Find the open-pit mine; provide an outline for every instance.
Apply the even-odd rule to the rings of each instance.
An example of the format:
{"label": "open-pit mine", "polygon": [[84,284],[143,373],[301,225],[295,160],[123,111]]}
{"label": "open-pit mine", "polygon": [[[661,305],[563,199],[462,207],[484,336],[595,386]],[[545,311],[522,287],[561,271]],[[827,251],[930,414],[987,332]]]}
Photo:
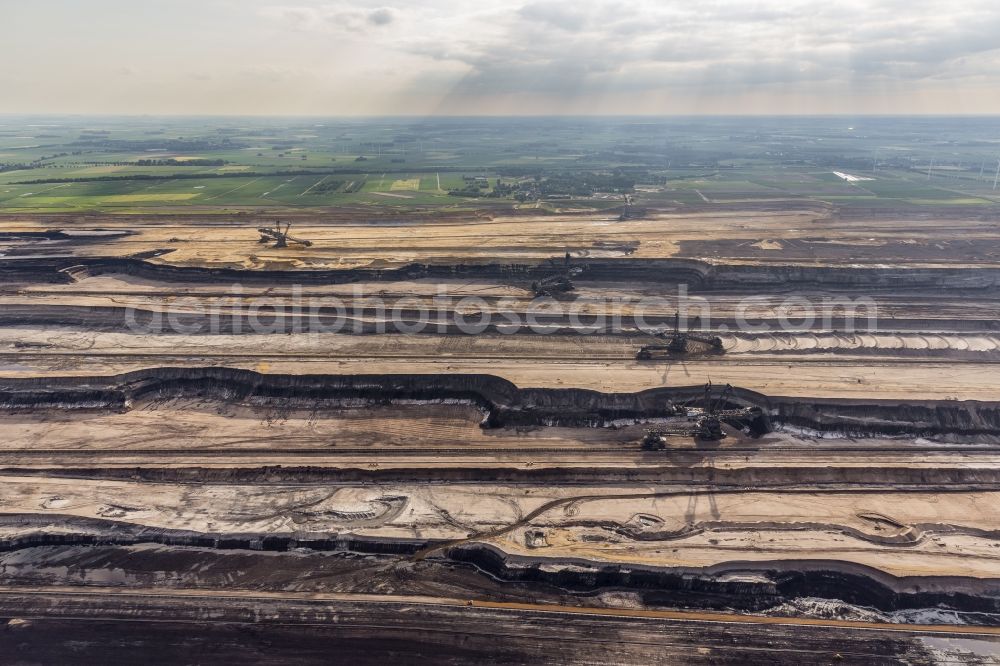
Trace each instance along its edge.
{"label": "open-pit mine", "polygon": [[0,651],[26,664],[74,650],[84,661],[135,657],[211,661],[213,653],[268,664],[276,652],[319,663],[334,653],[345,662],[506,663],[952,663],[1000,656],[1000,218],[991,208],[852,207],[787,201],[596,211],[417,212],[246,214],[7,214],[0,218],[0,595]]}

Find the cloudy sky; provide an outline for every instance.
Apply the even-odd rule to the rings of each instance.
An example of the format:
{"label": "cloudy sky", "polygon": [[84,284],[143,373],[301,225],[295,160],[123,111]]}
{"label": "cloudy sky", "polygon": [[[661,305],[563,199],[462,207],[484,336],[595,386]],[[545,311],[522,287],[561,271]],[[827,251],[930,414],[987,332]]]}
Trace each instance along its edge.
{"label": "cloudy sky", "polygon": [[994,0],[573,0],[471,2],[455,0],[378,0],[371,2],[284,0],[0,0],[0,113],[303,114],[307,115],[817,113],[1000,113],[1000,3]]}

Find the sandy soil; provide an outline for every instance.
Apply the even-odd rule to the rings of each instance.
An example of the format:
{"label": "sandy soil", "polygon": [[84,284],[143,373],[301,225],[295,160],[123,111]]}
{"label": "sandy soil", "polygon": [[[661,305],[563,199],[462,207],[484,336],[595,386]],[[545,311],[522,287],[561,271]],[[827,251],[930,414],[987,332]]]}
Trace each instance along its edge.
{"label": "sandy soil", "polygon": [[928,386],[933,386],[933,399],[995,400],[1000,393],[1000,378],[990,357],[980,361],[836,355],[806,353],[774,355],[765,345],[762,351],[686,360],[636,361],[634,355],[640,345],[622,339],[504,336],[353,336],[330,334],[291,336],[160,336],[66,330],[38,330],[11,327],[0,329],[0,376],[13,377],[113,374],[149,367],[229,366],[265,372],[299,374],[381,374],[486,373],[503,377],[522,387],[578,387],[610,392],[632,392],[659,386],[689,386],[728,383],[774,396],[864,397],[928,399]]}
{"label": "sandy soil", "polygon": [[[690,494],[658,488],[589,487],[585,493],[574,487],[407,486],[306,488],[293,486],[200,485],[150,484],[123,482],[18,478],[0,477],[6,489],[0,513],[14,515],[54,516],[46,531],[72,530],[69,524],[60,527],[61,516],[106,518],[160,528],[229,533],[337,532],[345,529],[361,535],[403,538],[467,538],[502,527],[517,526],[505,536],[488,539],[507,550],[548,558],[573,558],[675,567],[702,567],[731,561],[790,559],[836,560],[865,565],[899,576],[957,575],[978,578],[995,578],[1000,562],[992,533],[1000,519],[997,493],[895,493],[889,490],[860,493],[763,492]],[[38,525],[7,524],[0,531],[7,536],[32,532]],[[531,547],[525,545],[524,530],[541,531]],[[526,521],[523,517],[551,503],[553,507]]]}
{"label": "sandy soil", "polygon": [[608,257],[662,258],[676,256],[787,263],[880,261],[925,265],[960,261],[996,266],[1000,260],[996,223],[971,216],[949,220],[948,227],[953,235],[961,235],[962,243],[949,245],[939,237],[940,219],[884,216],[861,219],[840,219],[829,208],[776,208],[770,211],[710,209],[687,212],[652,212],[643,219],[620,221],[612,214],[582,213],[560,216],[471,217],[459,220],[401,220],[373,224],[307,216],[295,221],[293,234],[314,242],[313,247],[276,250],[257,243],[256,227],[270,220],[191,220],[180,218],[152,221],[107,216],[74,222],[70,217],[41,222],[22,217],[0,219],[0,231],[45,230],[55,221],[69,228],[90,224],[106,228],[126,228],[136,233],[126,239],[80,251],[115,257],[167,247],[174,250],[160,261],[189,265],[307,268],[390,265],[460,256],[495,259],[562,257],[566,251],[579,258]]}

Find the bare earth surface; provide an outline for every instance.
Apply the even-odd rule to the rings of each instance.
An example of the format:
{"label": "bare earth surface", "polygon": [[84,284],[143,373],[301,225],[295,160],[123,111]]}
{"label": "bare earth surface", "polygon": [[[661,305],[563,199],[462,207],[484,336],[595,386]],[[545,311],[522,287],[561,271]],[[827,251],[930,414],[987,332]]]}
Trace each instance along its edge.
{"label": "bare earth surface", "polygon": [[[134,216],[9,217],[0,220],[0,603],[0,651],[26,663],[73,647],[84,664],[132,646],[161,646],[152,660],[210,661],[212,652],[274,664],[272,647],[311,664],[332,644],[343,659],[365,664],[405,655],[436,663],[466,663],[493,649],[496,663],[771,663],[997,663],[1000,592],[1000,310],[992,271],[1000,266],[1000,225],[976,211],[843,213],[833,206],[776,203],[652,211],[637,220],[596,213],[355,219],[294,215],[295,232],[314,244],[280,249],[257,243],[258,219]],[[682,332],[673,315],[692,301],[699,307],[683,331],[719,342],[713,352],[639,352]],[[549,299],[536,298],[533,282],[576,267],[574,287]],[[463,334],[457,323],[507,314],[533,325]],[[716,278],[685,282],[686,259],[719,271]],[[848,327],[843,302],[873,309]],[[439,273],[379,273],[414,263]],[[271,271],[298,271],[303,280],[267,280]],[[717,419],[721,438],[703,436],[705,419]],[[666,428],[653,447],[642,444],[655,427]],[[204,626],[197,638],[183,635],[192,622]],[[68,234],[43,239],[24,232],[57,231]],[[312,313],[302,299],[326,299]],[[393,329],[401,320],[420,332]]]}

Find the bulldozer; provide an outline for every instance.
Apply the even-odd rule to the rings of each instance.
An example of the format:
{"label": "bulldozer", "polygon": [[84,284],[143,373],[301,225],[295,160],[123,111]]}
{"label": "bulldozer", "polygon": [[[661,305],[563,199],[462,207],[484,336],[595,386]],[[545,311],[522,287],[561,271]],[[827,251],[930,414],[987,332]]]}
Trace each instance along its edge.
{"label": "bulldozer", "polygon": [[666,344],[658,344],[646,345],[640,348],[636,355],[636,360],[653,360],[657,358],[670,357],[697,354],[701,355],[712,354],[721,354],[725,352],[721,338],[714,336],[708,336],[693,334],[687,331],[680,331],[680,312],[675,315],[674,327],[672,332],[662,331],[652,334],[654,338],[666,340]]}
{"label": "bulldozer", "polygon": [[275,220],[274,227],[261,227],[257,229],[260,235],[258,242],[261,244],[274,243],[273,248],[287,248],[289,242],[298,244],[307,247],[311,247],[313,243],[311,241],[297,238],[292,236],[288,233],[290,228],[290,223],[286,223],[283,230],[280,220]]}

